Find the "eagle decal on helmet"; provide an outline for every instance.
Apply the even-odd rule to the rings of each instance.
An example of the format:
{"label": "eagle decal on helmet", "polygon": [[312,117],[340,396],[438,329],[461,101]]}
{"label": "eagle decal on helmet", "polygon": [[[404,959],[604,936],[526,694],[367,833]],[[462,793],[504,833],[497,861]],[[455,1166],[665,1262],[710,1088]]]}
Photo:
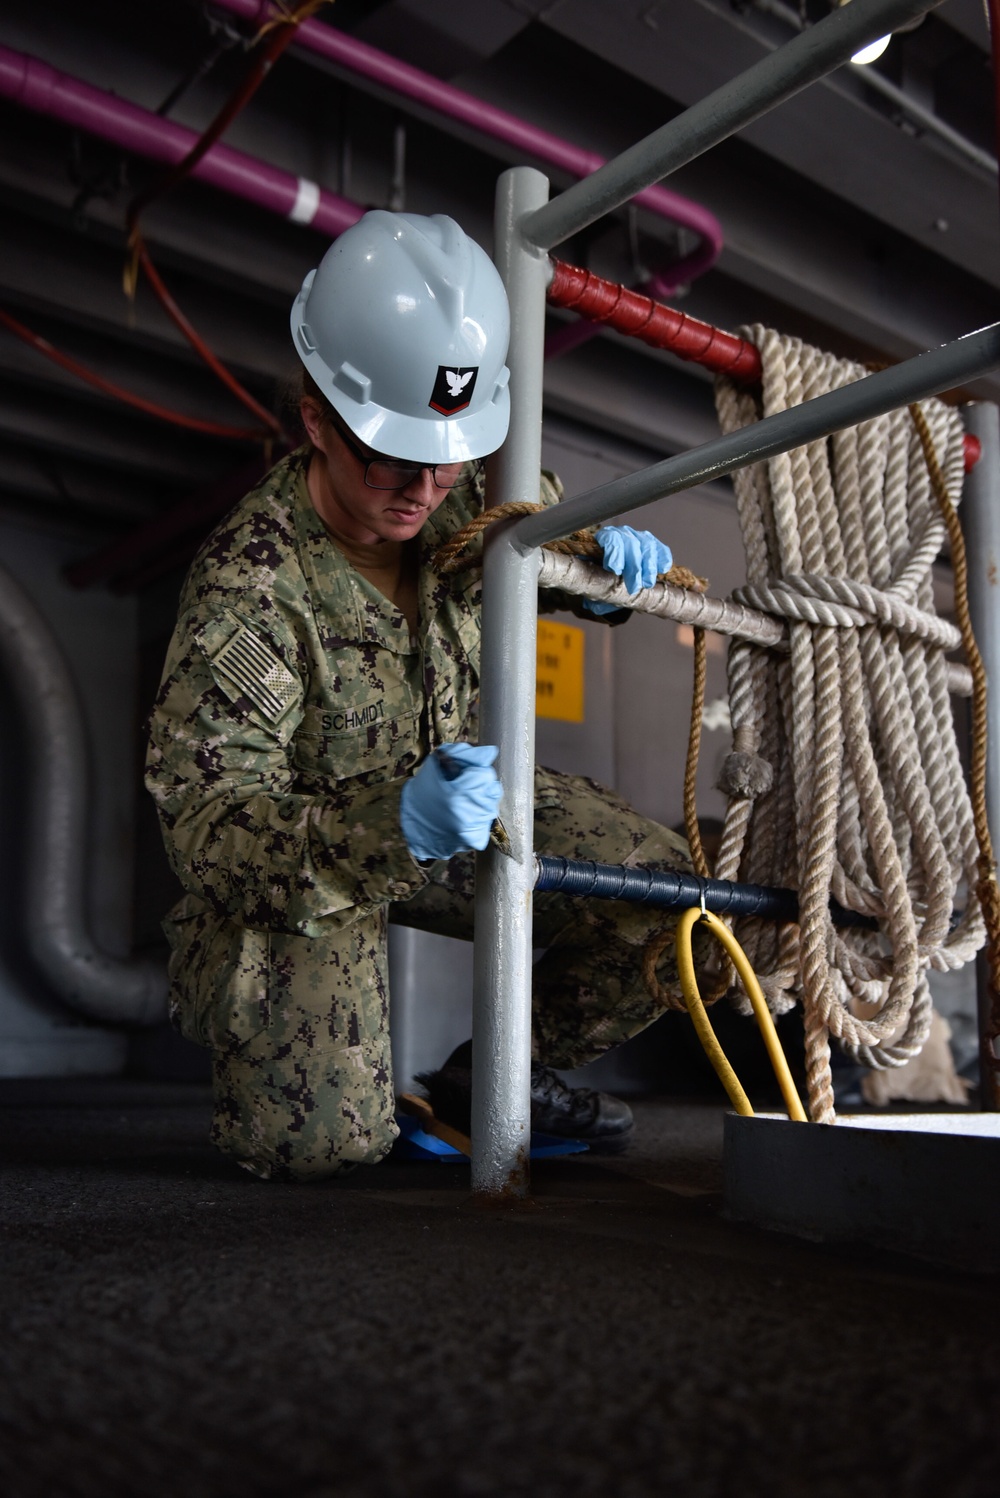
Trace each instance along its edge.
{"label": "eagle decal on helmet", "polygon": [[450,369],[446,366],[439,366],[434,386],[429,403],[430,408],[446,416],[450,416],[469,406],[474,391],[478,367]]}

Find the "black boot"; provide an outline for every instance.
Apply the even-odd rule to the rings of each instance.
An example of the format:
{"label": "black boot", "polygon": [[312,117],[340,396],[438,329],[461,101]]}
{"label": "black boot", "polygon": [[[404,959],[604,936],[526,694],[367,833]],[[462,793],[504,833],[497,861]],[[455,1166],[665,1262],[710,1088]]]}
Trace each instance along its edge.
{"label": "black boot", "polygon": [[[531,1122],[533,1130],[559,1137],[577,1139],[587,1143],[593,1152],[614,1153],[626,1148],[634,1128],[633,1116],[627,1104],[607,1093],[567,1086],[552,1069],[537,1062],[531,1062]],[[439,1071],[419,1074],[416,1079],[426,1090],[435,1116],[467,1136],[471,1130],[471,1044],[470,1040],[457,1047]]]}

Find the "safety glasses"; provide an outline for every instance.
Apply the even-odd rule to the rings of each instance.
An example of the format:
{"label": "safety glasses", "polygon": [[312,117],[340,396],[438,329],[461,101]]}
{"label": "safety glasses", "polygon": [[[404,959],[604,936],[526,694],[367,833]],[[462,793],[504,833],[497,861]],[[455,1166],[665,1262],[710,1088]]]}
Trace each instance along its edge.
{"label": "safety glasses", "polygon": [[377,490],[395,490],[404,488],[424,471],[429,471],[435,486],[443,491],[466,486],[473,482],[485,465],[485,459],[432,465],[414,463],[382,456],[359,444],[341,420],[331,418],[335,431],[353,456],[365,465],[364,481],[367,486]]}

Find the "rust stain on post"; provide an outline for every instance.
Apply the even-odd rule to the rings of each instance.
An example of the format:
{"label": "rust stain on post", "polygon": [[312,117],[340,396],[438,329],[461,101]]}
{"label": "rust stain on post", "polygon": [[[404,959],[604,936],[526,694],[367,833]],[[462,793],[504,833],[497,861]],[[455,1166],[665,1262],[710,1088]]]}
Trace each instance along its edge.
{"label": "rust stain on post", "polygon": [[473,1192],[473,1200],[476,1206],[484,1208],[499,1208],[535,1210],[535,1205],[527,1194],[530,1178],[530,1145],[521,1144],[516,1151],[515,1161],[502,1184],[495,1189]]}

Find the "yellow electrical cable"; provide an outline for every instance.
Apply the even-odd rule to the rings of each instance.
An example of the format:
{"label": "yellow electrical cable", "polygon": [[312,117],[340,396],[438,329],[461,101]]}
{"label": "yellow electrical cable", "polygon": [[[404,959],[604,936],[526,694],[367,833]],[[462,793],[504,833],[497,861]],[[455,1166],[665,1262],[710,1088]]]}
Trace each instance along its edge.
{"label": "yellow electrical cable", "polygon": [[693,961],[692,930],[696,922],[703,921],[729,955],[748,995],[790,1119],[805,1122],[807,1117],[792,1078],[763,993],[746,954],[725,924],[710,912],[694,907],[683,912],[676,928],[676,959],[683,996],[700,1041],[737,1113],[743,1116],[753,1116],[753,1109],[715,1035],[700,995]]}

